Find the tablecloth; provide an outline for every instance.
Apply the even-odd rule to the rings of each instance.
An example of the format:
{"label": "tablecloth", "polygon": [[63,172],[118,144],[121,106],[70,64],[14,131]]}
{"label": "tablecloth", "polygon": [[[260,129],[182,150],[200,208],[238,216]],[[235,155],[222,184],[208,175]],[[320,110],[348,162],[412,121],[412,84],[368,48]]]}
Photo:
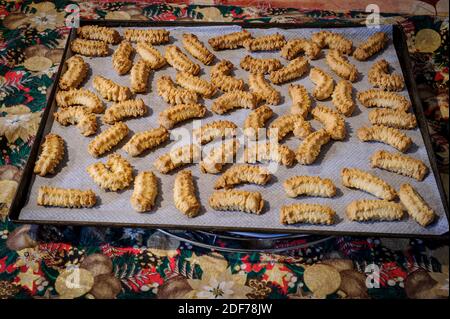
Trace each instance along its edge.
{"label": "tablecloth", "polygon": [[[300,250],[293,256],[264,253],[225,253],[197,247],[151,230],[123,228],[90,228],[14,225],[6,216],[24,164],[28,156],[46,99],[61,58],[68,32],[64,26],[67,4],[77,5],[83,18],[96,19],[117,19],[276,22],[320,22],[324,20],[344,24],[351,22],[364,23],[368,13],[346,9],[336,12],[321,10],[274,7],[270,1],[260,2],[256,5],[206,5],[178,3],[84,2],[59,0],[54,2],[24,1],[0,1],[0,216],[0,298],[247,298],[251,299],[270,298],[448,298],[448,282],[449,248],[446,242],[438,240],[334,237],[325,242]],[[405,14],[381,13],[381,23],[399,23],[406,32],[415,75],[430,129],[434,149],[441,172],[448,182],[448,16],[413,16]],[[305,284],[304,271],[318,263],[328,264],[339,276],[326,276],[329,268],[314,267],[316,276]],[[319,278],[330,278],[327,287],[339,286],[324,297],[312,289]],[[65,284],[65,279],[76,273],[81,284],[74,288]]]}

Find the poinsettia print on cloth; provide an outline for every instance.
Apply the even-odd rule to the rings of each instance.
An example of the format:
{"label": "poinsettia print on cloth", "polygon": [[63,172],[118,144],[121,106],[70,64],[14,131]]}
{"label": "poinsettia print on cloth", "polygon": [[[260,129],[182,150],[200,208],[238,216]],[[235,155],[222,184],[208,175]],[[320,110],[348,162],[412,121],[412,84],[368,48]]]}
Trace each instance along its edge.
{"label": "poinsettia print on cloth", "polygon": [[[0,1],[0,299],[11,298],[57,299],[78,298],[104,299],[119,298],[246,298],[250,299],[381,298],[448,298],[448,246],[444,243],[420,240],[338,237],[286,254],[252,253],[226,253],[198,247],[167,236],[157,231],[131,228],[60,227],[50,226],[14,225],[6,216],[15,193],[35,135],[61,60],[69,30],[64,26],[66,13],[64,9],[68,4],[78,4],[82,19],[108,19],[170,21],[177,20],[230,22],[234,21],[288,23],[300,22],[314,24],[329,20],[346,26],[349,22],[364,23],[367,13],[355,11],[339,12],[274,7],[265,2],[253,6],[231,5],[201,5],[177,3],[90,1],[26,1]],[[448,163],[448,20],[432,17],[403,17],[394,13],[381,16],[382,23],[400,23],[405,31],[426,116],[429,120],[433,142],[439,163]],[[433,41],[421,41],[425,32]]]}

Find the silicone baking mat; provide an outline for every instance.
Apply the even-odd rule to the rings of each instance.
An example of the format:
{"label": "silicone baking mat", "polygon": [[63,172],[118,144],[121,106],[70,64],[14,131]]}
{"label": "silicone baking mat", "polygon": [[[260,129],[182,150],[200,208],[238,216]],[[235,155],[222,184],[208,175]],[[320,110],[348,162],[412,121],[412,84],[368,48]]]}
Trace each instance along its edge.
{"label": "silicone baking mat", "polygon": [[[144,170],[154,170],[158,178],[160,187],[156,207],[152,212],[136,213],[130,205],[131,187],[121,192],[111,192],[100,189],[86,173],[85,168],[92,163],[106,160],[106,156],[96,160],[87,153],[87,146],[93,137],[83,137],[75,126],[63,127],[54,121],[50,130],[63,137],[67,144],[67,157],[55,176],[45,177],[36,176],[33,180],[28,201],[20,213],[19,220],[43,221],[65,223],[107,224],[201,229],[300,232],[322,231],[335,232],[439,235],[448,231],[448,223],[440,197],[435,178],[431,172],[423,182],[378,169],[371,169],[369,162],[370,155],[380,149],[393,150],[390,146],[379,143],[361,143],[356,136],[356,130],[363,125],[368,125],[368,110],[358,102],[352,117],[346,118],[348,136],[347,140],[330,142],[323,147],[319,158],[314,164],[307,166],[297,164],[289,169],[279,165],[270,183],[265,186],[243,185],[236,188],[261,192],[266,202],[263,214],[256,215],[239,212],[221,212],[212,210],[208,205],[208,198],[213,191],[213,186],[218,175],[204,174],[199,171],[198,165],[187,166],[193,173],[202,207],[200,216],[188,218],[175,209],[173,201],[173,185],[175,174],[166,175],[158,173],[152,166],[153,161],[172,147],[187,143],[181,131],[192,130],[193,122],[186,123],[171,131],[171,142],[164,147],[135,158],[130,157],[120,148],[133,133],[158,126],[158,114],[168,106],[156,93],[156,79],[163,75],[170,75],[174,80],[176,72],[173,67],[166,67],[151,74],[150,80],[151,88],[147,94],[138,94],[136,98],[143,98],[150,111],[146,117],[125,121],[131,131],[128,138],[114,149],[130,161],[136,172]],[[425,229],[410,219],[394,222],[358,223],[348,221],[345,216],[345,208],[351,201],[359,199],[376,199],[371,194],[346,188],[341,184],[340,171],[344,167],[355,167],[374,173],[398,189],[402,183],[411,183],[422,195],[438,215],[437,221]],[[98,195],[98,204],[92,209],[67,209],[36,206],[37,189],[42,185],[87,189],[92,188]],[[350,62],[356,65],[361,75],[359,80],[353,84],[355,97],[357,92],[371,88],[366,75],[374,60],[387,59],[395,72],[401,73],[401,67],[392,40],[392,26],[384,26],[379,29],[359,28],[340,28],[328,30],[340,33],[353,40],[355,47],[375,32],[382,31],[389,33],[389,45],[384,51],[366,62],[359,62],[349,56]],[[328,226],[302,224],[286,226],[279,223],[280,206],[293,203],[315,203],[329,205],[338,213],[336,225]],[[318,175],[332,179],[338,188],[337,196],[333,198],[302,197],[288,198],[283,191],[282,182],[293,175]],[[207,41],[210,37],[241,30],[240,26],[209,26],[205,27],[167,27],[171,32],[171,42],[182,49],[181,36],[183,32],[192,32],[209,47]],[[90,65],[93,75],[102,75],[129,87],[129,75],[118,76],[112,68],[111,56],[99,58],[84,58]],[[217,58],[230,60],[236,67],[234,76],[248,80],[248,73],[239,68],[239,62],[248,52],[244,49],[215,52]],[[289,39],[297,37],[309,37],[319,29],[267,29],[250,29],[251,33],[256,36],[279,32]],[[405,131],[415,142],[407,154],[420,159],[430,166],[420,129]],[[216,115],[209,110],[201,125],[216,120],[230,120],[242,127],[249,110],[241,109],[225,115]],[[291,103],[287,90],[289,83],[276,87],[282,94],[282,104],[272,107],[275,115],[271,120],[289,111]],[[326,66],[323,49],[321,58],[310,62],[311,66],[317,66],[328,72],[338,81],[338,77]],[[303,84],[311,94],[314,87],[307,74],[292,83]],[[292,136],[282,142],[295,151],[301,141]],[[287,63],[277,52],[251,53],[256,57],[279,57],[283,64]],[[209,80],[209,67],[202,65],[201,77]],[[313,100],[313,107],[319,103],[334,108],[330,99],[318,103]],[[93,91],[91,74],[84,87]],[[201,101],[210,110],[213,99]],[[321,127],[319,122],[310,120],[315,130]],[[156,46],[164,54],[164,46]],[[103,130],[107,127],[102,124],[99,129]],[[125,28],[117,28],[121,34]],[[401,94],[408,96],[406,89]]]}

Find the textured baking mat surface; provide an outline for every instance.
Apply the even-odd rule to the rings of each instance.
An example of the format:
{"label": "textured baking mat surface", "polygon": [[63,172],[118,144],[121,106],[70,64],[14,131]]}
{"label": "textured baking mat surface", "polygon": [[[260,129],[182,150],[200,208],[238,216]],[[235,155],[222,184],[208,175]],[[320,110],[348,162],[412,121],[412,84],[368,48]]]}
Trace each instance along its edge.
{"label": "textured baking mat surface", "polygon": [[[160,187],[156,207],[152,212],[138,213],[131,208],[129,200],[132,193],[132,187],[120,192],[110,192],[100,189],[86,173],[85,168],[92,163],[106,160],[106,156],[96,160],[87,153],[87,146],[93,137],[83,137],[75,126],[63,127],[54,121],[51,130],[63,137],[67,145],[67,157],[55,176],[34,178],[28,202],[21,212],[19,219],[49,221],[129,224],[186,227],[203,227],[237,229],[292,231],[327,231],[404,234],[441,234],[448,231],[448,224],[434,176],[431,172],[422,182],[382,170],[371,168],[369,162],[370,155],[379,149],[394,150],[390,146],[379,143],[361,143],[356,136],[356,130],[363,125],[368,125],[368,109],[358,103],[353,116],[346,118],[348,137],[345,141],[334,141],[323,147],[319,158],[313,165],[305,166],[298,164],[290,168],[280,166],[267,186],[243,185],[237,188],[261,192],[266,202],[262,216],[237,212],[221,212],[212,210],[208,205],[208,198],[213,191],[213,186],[218,175],[202,174],[197,164],[185,167],[192,170],[202,206],[201,214],[195,218],[188,218],[175,209],[173,201],[173,186],[175,174],[165,175],[155,171],[152,164],[155,159],[165,153],[173,146],[183,144],[178,133],[183,129],[192,130],[193,122],[188,122],[171,131],[171,142],[165,146],[140,157],[132,158],[120,148],[134,133],[158,126],[158,114],[168,106],[156,93],[156,79],[163,75],[170,75],[174,80],[176,72],[173,67],[166,67],[150,75],[151,90],[146,94],[138,94],[136,98],[143,98],[150,111],[146,117],[125,121],[131,131],[128,138],[114,149],[130,161],[136,171],[154,170],[159,180]],[[344,167],[355,167],[374,173],[398,189],[402,183],[411,183],[422,195],[439,216],[435,223],[426,228],[420,226],[411,219],[395,222],[359,223],[348,221],[345,216],[345,208],[351,201],[361,199],[376,199],[372,195],[356,190],[347,189],[341,184],[340,171]],[[40,207],[36,205],[37,189],[42,185],[87,189],[92,188],[98,195],[98,204],[92,209],[71,209]],[[293,203],[316,203],[329,205],[336,210],[338,216],[335,226],[301,225],[284,226],[279,223],[280,206]],[[332,179],[338,188],[337,196],[329,199],[310,197],[287,198],[281,185],[285,179],[295,175],[318,175]],[[367,62],[360,62],[350,57],[350,62],[356,64],[361,76],[354,85],[354,93],[371,88],[366,75],[374,60],[385,59],[391,64],[394,72],[402,72],[392,40],[392,26],[383,26],[381,30],[388,33],[390,38],[389,47]],[[223,26],[219,27],[176,27],[168,28],[171,32],[171,42],[182,48],[181,35],[185,32],[193,32],[210,48],[206,41],[211,37],[240,30],[239,26]],[[118,76],[112,68],[111,56],[100,58],[84,58],[90,65],[93,75],[102,75],[115,81],[122,85],[129,86],[129,75]],[[407,154],[420,159],[430,166],[420,129],[405,131],[415,142]],[[247,81],[249,75],[238,66],[240,61],[248,52],[244,49],[215,52],[218,59],[228,59],[236,66],[235,75]],[[256,36],[278,32],[284,34],[287,39],[298,37],[309,37],[319,29],[294,29],[290,30],[274,29],[251,29],[251,33]],[[249,110],[241,109],[222,116],[209,111],[201,124],[205,124],[215,120],[230,120],[242,127]],[[355,47],[379,29],[356,28],[339,28],[331,31],[338,32],[353,40]],[[282,104],[272,107],[275,115],[271,120],[289,111],[291,101],[288,95],[288,84],[275,87],[283,94]],[[326,66],[323,49],[321,58],[310,62],[328,72],[338,81],[338,77]],[[307,74],[292,83],[303,84],[311,94],[314,86]],[[301,141],[292,136],[282,142],[295,151]],[[254,57],[275,57],[286,63],[278,52],[252,53]],[[200,76],[209,80],[209,67],[201,64],[203,70]],[[84,87],[93,91],[91,74]],[[207,98],[203,103],[210,109],[213,101]],[[334,108],[330,99],[319,103]],[[312,126],[316,129],[320,128],[320,123],[311,119]],[[163,54],[165,46],[156,46]],[[103,130],[107,127],[103,123],[99,129]],[[408,96],[406,88],[401,94]],[[124,29],[117,28],[122,33]],[[313,107],[318,103],[313,101]]]}

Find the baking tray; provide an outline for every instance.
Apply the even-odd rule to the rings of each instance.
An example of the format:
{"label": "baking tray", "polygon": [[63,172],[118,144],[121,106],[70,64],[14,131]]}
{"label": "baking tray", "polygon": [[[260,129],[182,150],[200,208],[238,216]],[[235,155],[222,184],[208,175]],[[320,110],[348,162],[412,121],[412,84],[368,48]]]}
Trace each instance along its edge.
{"label": "baking tray", "polygon": [[[311,225],[289,226],[278,225],[278,210],[272,209],[266,210],[264,215],[257,216],[241,213],[208,211],[208,213],[193,219],[189,219],[182,216],[176,210],[165,207],[163,214],[175,214],[178,223],[166,223],[166,220],[172,220],[170,215],[164,216],[163,220],[131,222],[121,217],[122,212],[115,212],[113,216],[120,216],[120,221],[103,220],[89,220],[86,216],[92,215],[96,208],[83,210],[84,220],[64,220],[64,214],[68,209],[48,208],[52,216],[45,217],[34,214],[21,214],[22,208],[26,205],[31,187],[34,181],[33,168],[43,136],[50,131],[53,121],[53,113],[56,107],[54,101],[56,85],[52,89],[46,109],[28,160],[14,200],[10,212],[10,218],[14,221],[21,223],[37,223],[71,225],[91,225],[162,228],[179,229],[202,229],[212,231],[245,231],[280,232],[327,234],[369,235],[398,236],[438,236],[444,233],[448,234],[448,211],[442,186],[438,173],[425,120],[412,76],[404,35],[398,26],[392,26],[392,38],[398,58],[412,102],[414,111],[418,119],[420,130],[426,150],[426,160],[431,168],[431,172],[428,178],[435,179],[435,200],[432,204],[438,207],[440,225],[438,233],[432,227],[425,229],[417,226],[412,232],[399,224],[407,222],[386,223],[388,227],[387,231],[380,226],[384,223],[349,223],[349,228]],[[213,27],[228,26],[238,26],[258,32],[261,28],[277,28],[301,32],[305,25],[301,24],[254,24],[238,23],[142,22],[118,21],[82,21],[82,24],[95,24],[116,27],[210,27],[213,32]],[[201,218],[206,215],[210,215],[215,219],[225,218],[234,220],[231,224],[211,227],[211,223],[202,225]],[[300,200],[296,199],[287,199],[281,204],[299,202],[321,202],[333,206],[333,200],[327,199],[305,198]],[[322,172],[317,170],[321,165],[312,165],[313,169],[306,172],[300,168],[295,174],[319,174],[323,176],[329,176],[329,172]],[[75,30],[71,30],[64,54],[64,60],[70,56],[69,43],[75,36]],[[261,190],[264,197],[274,184],[270,184],[266,189],[250,186],[243,187],[242,189]],[[261,219],[268,216],[272,216],[272,220],[266,220],[264,225],[251,226],[256,218]],[[140,218],[147,216],[153,217],[162,211],[164,207],[159,207],[157,211],[142,215],[135,213]],[[352,191],[356,198],[371,198],[370,195],[357,191]],[[330,24],[314,25],[314,27],[338,28],[343,27]],[[391,182],[386,176],[393,176],[389,173],[376,170],[379,175]],[[333,178],[338,188],[347,191],[340,183],[340,178]],[[90,185],[102,198],[102,191],[97,189],[89,179]],[[122,200],[129,208],[128,199],[129,195],[122,195]],[[415,183],[410,178],[395,177],[405,182]],[[57,75],[57,82],[64,66],[62,62]],[[149,161],[145,169],[151,169],[151,162],[154,156]],[[341,227],[345,220],[341,217],[338,223]],[[284,102],[284,107],[289,104],[289,97]],[[171,198],[171,194],[166,191],[164,196]],[[360,25],[355,25],[351,28],[365,28]],[[207,203],[203,199],[202,204],[206,209]],[[362,120],[367,121],[367,117],[358,116]],[[155,78],[150,79],[154,88]],[[224,58],[223,54],[219,52],[218,57]],[[152,118],[159,112],[153,111]],[[288,146],[292,146],[292,141],[288,141]],[[274,106],[275,113],[279,106]],[[330,150],[325,147],[325,152],[330,152]],[[415,222],[409,221],[410,227]],[[331,106],[330,101],[324,104]],[[160,100],[160,105],[166,105]],[[390,225],[397,225],[392,229]],[[296,168],[302,167],[296,164]],[[343,212],[337,212],[342,216]],[[161,76],[158,72],[156,77]],[[190,167],[195,170],[194,166]]]}

